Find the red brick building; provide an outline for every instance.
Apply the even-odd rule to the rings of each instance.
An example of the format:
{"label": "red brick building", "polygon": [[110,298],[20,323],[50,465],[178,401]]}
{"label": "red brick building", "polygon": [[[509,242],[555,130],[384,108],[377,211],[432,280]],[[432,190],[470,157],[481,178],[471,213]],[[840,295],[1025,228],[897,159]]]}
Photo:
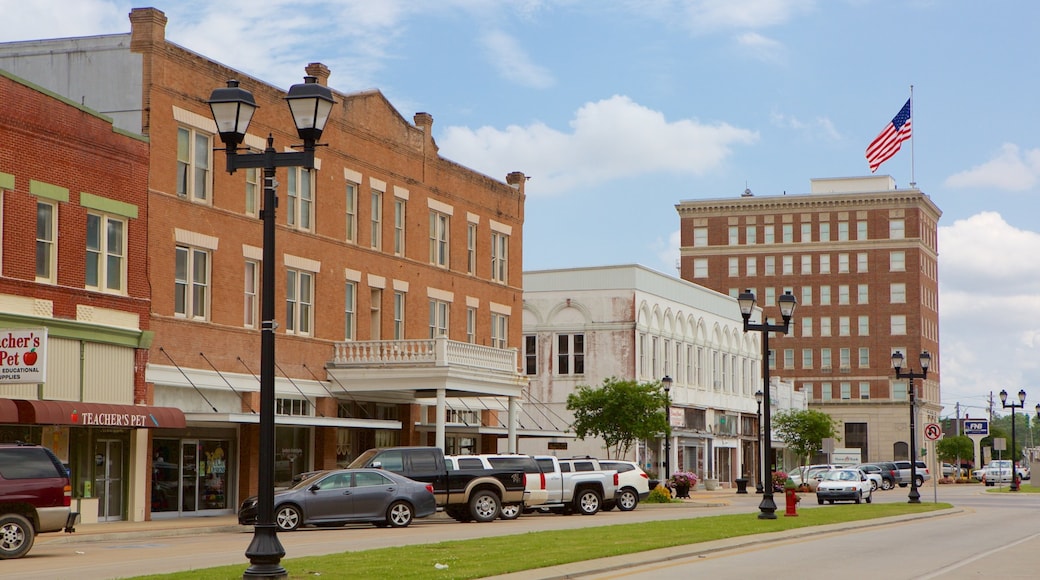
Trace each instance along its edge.
{"label": "red brick building", "polygon": [[[151,514],[161,516],[233,512],[239,500],[256,492],[260,331],[259,327],[260,273],[263,267],[276,267],[276,481],[282,484],[299,472],[343,464],[370,446],[400,444],[439,444],[450,450],[497,451],[500,437],[515,442],[521,384],[516,353],[521,333],[522,232],[525,176],[516,172],[502,182],[440,157],[431,133],[433,116],[417,112],[410,123],[377,91],[348,94],[332,91],[337,101],[317,151],[315,169],[278,169],[276,264],[262,264],[261,181],[257,171],[225,172],[225,157],[207,102],[212,90],[236,78],[259,104],[243,146],[260,152],[271,134],[279,151],[299,143],[283,90],[166,41],[164,13],[150,8],[132,10],[130,34],[0,45],[0,66],[111,113],[120,127],[146,135],[149,143],[147,266],[138,272],[147,278],[151,300],[149,325],[155,336],[148,359],[144,397],[150,404],[183,408],[188,426],[183,429],[150,429],[149,461]],[[318,62],[300,70],[327,85],[331,72]]]}
{"label": "red brick building", "polygon": [[[897,189],[891,176],[814,180],[809,194],[761,197],[747,192],[740,197],[684,201],[677,204],[681,227],[681,277],[735,297],[745,289],[751,289],[770,320],[779,320],[778,296],[791,291],[798,303],[788,336],[774,335],[770,342],[771,375],[782,377],[807,394],[810,406],[826,412],[841,422],[839,447],[862,449],[863,460],[909,459],[908,381],[895,379],[890,357],[897,350],[906,356],[905,368],[920,372],[918,355],[925,350],[933,356],[927,380],[916,380],[918,407],[917,427],[937,420],[940,409],[937,224],[942,212],[920,189]],[[923,446],[924,438],[918,433],[918,446]]]}

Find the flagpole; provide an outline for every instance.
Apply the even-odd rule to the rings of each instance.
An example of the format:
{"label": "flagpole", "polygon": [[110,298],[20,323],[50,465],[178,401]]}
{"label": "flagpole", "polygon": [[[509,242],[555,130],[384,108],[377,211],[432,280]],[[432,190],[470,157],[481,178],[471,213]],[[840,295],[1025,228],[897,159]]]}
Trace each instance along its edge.
{"label": "flagpole", "polygon": [[[910,138],[911,144],[911,180],[909,184],[911,188],[916,188],[914,155],[914,133],[917,132],[912,130]],[[910,88],[910,114],[911,112],[910,121],[913,125],[915,115],[913,101],[913,86],[911,83]]]}

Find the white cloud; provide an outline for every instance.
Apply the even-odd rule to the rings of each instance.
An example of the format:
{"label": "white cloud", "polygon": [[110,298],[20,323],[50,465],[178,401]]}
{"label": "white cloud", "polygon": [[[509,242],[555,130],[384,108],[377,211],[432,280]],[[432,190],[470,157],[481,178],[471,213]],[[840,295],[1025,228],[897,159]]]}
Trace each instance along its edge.
{"label": "white cloud", "polygon": [[0,42],[70,37],[88,35],[115,34],[129,32],[129,21],[130,3],[105,0],[79,0],[72,2],[65,0],[36,0],[29,2],[22,0],[0,0],[0,14],[3,14],[4,25],[0,35]]}
{"label": "white cloud", "polygon": [[743,51],[751,57],[764,62],[775,63],[781,63],[785,61],[785,48],[781,43],[766,37],[756,32],[746,32],[736,36],[736,42]]}
{"label": "white cloud", "polygon": [[1025,191],[1034,187],[1040,177],[1040,148],[1021,151],[1017,144],[1005,143],[998,154],[992,159],[983,164],[953,175],[945,180],[944,185],[955,188],[994,188],[1009,191]]}
{"label": "white cloud", "polygon": [[698,32],[708,32],[723,29],[759,29],[784,24],[796,14],[810,10],[814,4],[814,0],[685,0],[683,2],[690,24]]}
{"label": "white cloud", "polygon": [[486,56],[502,77],[519,85],[540,89],[554,85],[554,80],[550,72],[546,69],[533,63],[514,38],[499,30],[492,30],[483,35],[481,42],[487,50]]}
{"label": "white cloud", "polygon": [[502,176],[514,170],[530,175],[535,180],[528,193],[549,194],[590,187],[613,180],[658,172],[695,175],[702,175],[719,167],[730,156],[733,146],[753,144],[758,138],[757,132],[735,127],[725,123],[705,124],[693,119],[668,122],[661,113],[642,106],[623,96],[615,96],[609,99],[588,103],[579,109],[570,123],[571,132],[565,133],[541,123],[534,123],[525,127],[513,125],[501,130],[493,127],[448,127],[438,141],[443,155],[453,159],[465,159],[468,165],[491,176]]}

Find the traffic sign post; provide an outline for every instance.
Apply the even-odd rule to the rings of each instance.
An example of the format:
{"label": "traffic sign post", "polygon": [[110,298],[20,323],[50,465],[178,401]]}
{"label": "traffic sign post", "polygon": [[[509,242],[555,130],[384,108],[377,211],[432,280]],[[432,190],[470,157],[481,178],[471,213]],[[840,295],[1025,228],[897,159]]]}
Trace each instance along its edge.
{"label": "traffic sign post", "polygon": [[925,434],[926,438],[932,441],[935,441],[941,438],[943,434],[942,430],[939,424],[935,423],[929,423],[925,428]]}

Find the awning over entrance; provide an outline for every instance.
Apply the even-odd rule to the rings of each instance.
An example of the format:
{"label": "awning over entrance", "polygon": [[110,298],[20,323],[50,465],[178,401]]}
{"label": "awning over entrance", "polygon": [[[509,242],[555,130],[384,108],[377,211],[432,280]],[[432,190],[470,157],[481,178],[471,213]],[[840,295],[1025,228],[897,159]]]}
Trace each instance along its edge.
{"label": "awning over entrance", "polygon": [[[129,428],[184,428],[186,424],[183,412],[179,408],[47,400],[22,400],[0,399],[0,422],[27,424],[63,425]],[[17,411],[15,419],[10,421],[7,410],[12,403]]]}
{"label": "awning over entrance", "polygon": [[5,423],[18,423],[18,411],[17,407],[12,400],[6,399],[0,399],[0,424]]}

